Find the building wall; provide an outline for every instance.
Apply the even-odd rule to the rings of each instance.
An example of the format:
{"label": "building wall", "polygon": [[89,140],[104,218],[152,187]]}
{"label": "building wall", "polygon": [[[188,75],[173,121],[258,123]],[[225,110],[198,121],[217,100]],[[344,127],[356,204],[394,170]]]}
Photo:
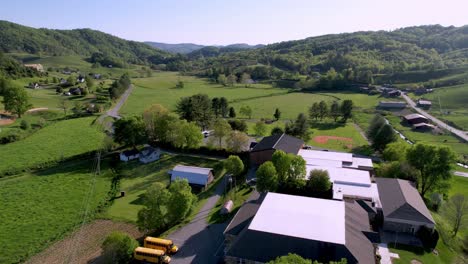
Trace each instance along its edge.
{"label": "building wall", "polygon": [[421,227],[426,226],[429,228],[433,228],[433,226],[428,226],[422,223],[411,223],[403,221],[397,221],[384,219],[383,228],[383,230],[388,231],[397,232],[401,232],[411,234],[416,234]]}
{"label": "building wall", "polygon": [[429,121],[425,118],[414,118],[416,119],[407,120],[407,122],[411,124],[424,123],[428,122]]}
{"label": "building wall", "polygon": [[275,150],[273,149],[270,150],[258,151],[250,153],[250,160],[252,165],[260,165],[267,161],[270,161]]}

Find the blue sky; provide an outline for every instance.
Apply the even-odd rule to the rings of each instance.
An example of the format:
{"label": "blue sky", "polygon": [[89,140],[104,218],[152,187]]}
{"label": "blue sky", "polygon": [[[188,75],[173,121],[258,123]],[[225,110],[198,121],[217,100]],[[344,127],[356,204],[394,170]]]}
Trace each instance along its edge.
{"label": "blue sky", "polygon": [[468,0],[317,0],[289,0],[285,1],[271,0],[239,0],[235,1],[219,0],[163,0],[59,0],[8,0],[1,3],[0,20],[6,20],[33,27],[41,27],[61,29],[92,28],[127,39],[139,41],[155,41],[171,43],[189,42],[203,44],[229,44],[234,43],[265,44],[332,33],[352,32],[363,30],[391,30],[407,26],[431,24],[452,25],[459,26],[468,24]]}

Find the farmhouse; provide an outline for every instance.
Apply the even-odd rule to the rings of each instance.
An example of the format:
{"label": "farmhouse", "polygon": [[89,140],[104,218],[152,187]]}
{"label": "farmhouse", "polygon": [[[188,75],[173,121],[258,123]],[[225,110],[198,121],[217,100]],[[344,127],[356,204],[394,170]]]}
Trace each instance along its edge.
{"label": "farmhouse", "polygon": [[399,179],[387,178],[377,178],[376,180],[382,205],[383,221],[383,230],[386,231],[407,233],[414,235],[422,226],[433,230],[435,222],[424,202],[417,190],[409,181]]}
{"label": "farmhouse", "polygon": [[44,72],[44,69],[42,64],[25,64],[23,65],[27,68],[30,68],[34,69],[39,72]]}
{"label": "farmhouse", "polygon": [[382,108],[393,109],[397,109],[406,108],[407,104],[405,102],[401,101],[380,101],[378,107]]}
{"label": "farmhouse", "polygon": [[260,165],[267,161],[271,160],[273,153],[277,150],[281,150],[287,153],[298,154],[298,153],[304,145],[304,141],[300,139],[284,134],[274,135],[265,137],[257,144],[253,148],[250,152],[250,157],[251,163],[256,165]]}
{"label": "farmhouse", "polygon": [[214,178],[213,173],[213,169],[211,168],[196,167],[192,166],[176,165],[171,172],[170,170],[171,178],[171,182],[177,179],[188,179],[189,184],[205,188],[212,182]]}
{"label": "farmhouse", "polygon": [[428,119],[422,115],[420,114],[418,114],[414,113],[416,114],[411,114],[403,116],[403,120],[409,124],[414,125],[412,124],[427,123],[428,121]]}
{"label": "farmhouse", "polygon": [[372,233],[370,229],[368,214],[359,204],[353,201],[347,202],[313,198],[273,193],[267,193],[261,204],[247,203],[241,208],[229,224],[224,233],[226,237],[226,254],[225,259],[226,263],[264,263],[289,253],[295,253],[305,258],[323,261],[334,261],[346,258],[349,263],[374,263],[374,244],[365,236]]}
{"label": "farmhouse", "polygon": [[139,151],[137,149],[133,149],[131,150],[127,150],[120,153],[120,160],[125,162],[136,159],[139,157]]}
{"label": "farmhouse", "polygon": [[418,99],[417,104],[417,106],[421,108],[425,108],[427,109],[431,107],[432,105],[431,101],[422,99]]}
{"label": "farmhouse", "polygon": [[140,162],[145,164],[148,163],[155,161],[159,159],[161,154],[159,149],[154,148],[150,146],[145,146],[141,151],[139,158],[139,160]]}

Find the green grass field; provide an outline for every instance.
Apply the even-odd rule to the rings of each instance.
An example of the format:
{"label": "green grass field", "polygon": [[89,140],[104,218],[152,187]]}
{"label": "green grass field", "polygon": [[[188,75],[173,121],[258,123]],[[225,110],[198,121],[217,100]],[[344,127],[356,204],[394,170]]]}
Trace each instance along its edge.
{"label": "green grass field", "polygon": [[115,199],[113,205],[110,207],[105,216],[112,219],[136,222],[138,212],[142,207],[142,197],[149,186],[156,182],[161,182],[168,185],[170,181],[170,176],[168,173],[172,168],[178,164],[190,165],[204,167],[212,167],[219,161],[209,159],[197,158],[189,156],[177,155],[172,155],[164,154],[160,160],[147,164],[141,165],[138,161],[130,162],[121,166],[122,170],[121,172],[124,176],[122,180],[120,189],[126,192],[126,196]]}
{"label": "green grass field", "polygon": [[[357,108],[374,108],[377,104],[378,98],[375,96],[369,96],[364,94],[339,92],[319,93],[301,93],[285,88],[274,88],[269,85],[261,84],[257,84],[253,85],[249,88],[239,85],[234,87],[225,87],[221,85],[210,83],[206,80],[189,76],[183,76],[173,72],[162,72],[154,74],[152,78],[142,78],[134,79],[135,89],[122,110],[123,115],[141,114],[148,107],[153,104],[160,104],[173,111],[177,102],[181,97],[193,95],[199,93],[204,93],[211,97],[218,97],[222,96],[226,97],[232,106],[238,111],[242,105],[249,105],[253,110],[253,118],[273,118],[274,109],[279,108],[282,112],[282,119],[289,119],[294,118],[301,112],[307,113],[307,109],[313,102],[317,102],[323,100],[330,102],[337,100],[349,99],[353,100]],[[185,84],[184,88],[179,89],[175,88],[177,80],[182,80]]]}
{"label": "green grass field", "polygon": [[[32,174],[27,173],[10,178],[0,179],[0,217],[1,221],[0,230],[0,243],[2,247],[0,258],[0,263],[19,263],[46,248],[69,232],[82,221],[85,204],[85,198],[93,181],[91,170],[93,161],[82,161],[78,162],[68,163]],[[96,177],[94,193],[89,201],[89,219],[93,219],[93,212],[99,203],[103,202],[110,187],[110,182],[104,175]]]}
{"label": "green grass field", "polygon": [[0,146],[0,156],[2,160],[0,163],[0,172],[7,170],[15,170],[33,167],[49,162],[57,161],[66,158],[98,149],[101,145],[104,134],[91,124],[96,117],[88,117],[62,121],[48,126],[40,130],[23,140],[5,145]]}

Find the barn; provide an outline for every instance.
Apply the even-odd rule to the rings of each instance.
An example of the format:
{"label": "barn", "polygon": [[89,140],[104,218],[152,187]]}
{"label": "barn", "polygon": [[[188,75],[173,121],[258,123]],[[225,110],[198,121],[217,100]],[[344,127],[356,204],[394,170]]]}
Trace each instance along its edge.
{"label": "barn", "polygon": [[414,124],[427,123],[428,121],[428,119],[422,115],[418,114],[414,113],[416,114],[412,114],[406,115],[403,117],[404,121],[405,121],[409,124],[413,125]]}
{"label": "barn", "polygon": [[277,150],[281,150],[287,153],[291,153],[297,155],[304,145],[304,141],[300,139],[284,134],[280,134],[276,135],[265,137],[257,144],[253,148],[250,152],[250,158],[251,164],[256,165],[260,165],[267,161],[270,161],[274,152]]}
{"label": "barn", "polygon": [[187,179],[190,185],[193,185],[205,188],[212,182],[214,178],[213,173],[213,168],[207,168],[191,166],[177,165],[170,171],[171,177],[171,182],[177,179]]}

